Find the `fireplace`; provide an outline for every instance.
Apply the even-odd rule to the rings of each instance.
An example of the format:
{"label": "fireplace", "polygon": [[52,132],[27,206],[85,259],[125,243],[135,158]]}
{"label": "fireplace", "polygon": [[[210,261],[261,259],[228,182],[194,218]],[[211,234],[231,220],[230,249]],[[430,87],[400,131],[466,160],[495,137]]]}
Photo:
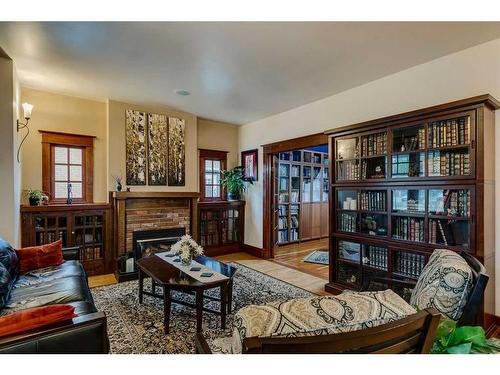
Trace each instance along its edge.
{"label": "fireplace", "polygon": [[[197,201],[200,193],[188,192],[165,192],[141,191],[131,192],[110,192],[110,200],[113,204],[113,225],[115,254],[117,260],[116,277],[119,282],[138,278],[135,268],[135,260],[141,257],[145,251],[149,254],[159,250],[154,248],[160,245],[167,247],[168,243],[159,244],[162,238],[179,237],[185,234],[190,234],[196,241],[198,236],[197,217]],[[142,248],[138,250],[138,242]]]}
{"label": "fireplace", "polygon": [[159,252],[169,251],[171,245],[177,242],[182,236],[186,234],[186,230],[182,227],[177,228],[171,228],[147,230],[142,230],[134,231],[132,237],[133,247],[132,251],[128,252],[120,258],[119,273],[120,281],[129,280],[137,278],[137,268],[134,261],[149,256]]}
{"label": "fireplace", "polygon": [[148,230],[137,231],[133,232],[133,242],[134,258],[135,260],[152,255],[158,252],[168,251],[171,245],[179,241],[182,236],[186,234],[185,228],[166,228],[168,229]]}

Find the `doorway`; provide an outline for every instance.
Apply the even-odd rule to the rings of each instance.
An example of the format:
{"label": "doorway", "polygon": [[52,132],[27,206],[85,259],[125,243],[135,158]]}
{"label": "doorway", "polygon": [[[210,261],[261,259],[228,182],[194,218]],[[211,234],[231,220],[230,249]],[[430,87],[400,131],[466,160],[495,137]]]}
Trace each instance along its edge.
{"label": "doorway", "polygon": [[328,271],[329,199],[329,168],[328,137],[322,133],[310,136],[293,139],[264,146],[264,250],[268,250],[268,257],[281,264],[327,279]]}

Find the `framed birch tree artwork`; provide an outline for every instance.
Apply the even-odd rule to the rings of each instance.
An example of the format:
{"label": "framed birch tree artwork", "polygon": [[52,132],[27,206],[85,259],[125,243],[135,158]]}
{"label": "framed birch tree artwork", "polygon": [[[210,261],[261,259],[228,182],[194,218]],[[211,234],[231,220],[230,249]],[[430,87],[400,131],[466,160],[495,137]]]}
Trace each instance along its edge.
{"label": "framed birch tree artwork", "polygon": [[168,186],[185,186],[185,120],[173,117],[169,117],[168,130]]}
{"label": "framed birch tree artwork", "polygon": [[126,110],[126,185],[146,185],[146,115],[144,112],[132,110]]}
{"label": "framed birch tree artwork", "polygon": [[160,114],[155,114],[149,113],[148,116],[148,185],[155,186],[162,186],[167,185],[167,172],[168,150],[168,116]]}

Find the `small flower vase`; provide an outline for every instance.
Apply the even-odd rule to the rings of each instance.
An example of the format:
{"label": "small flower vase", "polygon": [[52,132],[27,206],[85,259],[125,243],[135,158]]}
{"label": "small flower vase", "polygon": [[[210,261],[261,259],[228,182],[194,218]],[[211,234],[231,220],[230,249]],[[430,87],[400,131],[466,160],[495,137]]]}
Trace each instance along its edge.
{"label": "small flower vase", "polygon": [[122,190],[122,185],[121,183],[117,183],[116,186],[116,190],[117,192],[121,192]]}
{"label": "small flower vase", "polygon": [[190,266],[192,262],[192,256],[188,257],[190,258],[184,259],[186,258],[181,258],[181,264],[186,267]]}

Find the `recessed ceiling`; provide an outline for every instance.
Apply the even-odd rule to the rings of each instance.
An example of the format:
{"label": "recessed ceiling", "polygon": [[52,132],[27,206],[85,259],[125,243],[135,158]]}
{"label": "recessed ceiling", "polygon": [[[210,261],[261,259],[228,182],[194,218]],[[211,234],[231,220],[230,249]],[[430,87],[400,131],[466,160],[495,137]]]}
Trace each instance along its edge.
{"label": "recessed ceiling", "polygon": [[[212,23],[168,22],[157,23],[91,22],[25,23],[3,22],[0,26],[0,45],[15,61],[21,82],[24,86],[84,97],[166,105],[207,118],[239,124],[245,124],[323,98],[370,81],[487,41],[500,38],[500,23],[455,22],[421,23],[351,23],[331,22],[309,23]],[[182,97],[174,92],[180,88],[188,90],[192,95]]]}

